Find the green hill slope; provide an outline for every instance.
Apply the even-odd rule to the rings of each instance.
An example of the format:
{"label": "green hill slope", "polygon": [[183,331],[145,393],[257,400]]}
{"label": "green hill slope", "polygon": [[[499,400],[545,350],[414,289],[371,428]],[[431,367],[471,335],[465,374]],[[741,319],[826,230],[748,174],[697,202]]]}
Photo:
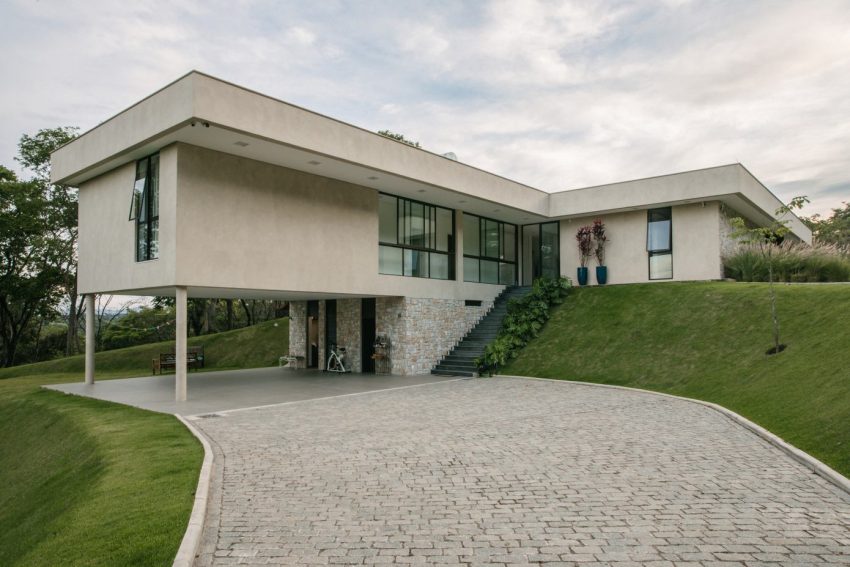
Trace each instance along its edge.
{"label": "green hill slope", "polygon": [[[40,389],[42,384],[82,380],[83,357],[79,356],[0,370],[0,565],[166,565],[172,562],[187,525],[203,455],[201,445],[174,416],[150,412],[126,406]],[[243,368],[273,365],[288,349],[288,320],[282,319],[243,329],[190,339],[190,344],[204,344],[208,369]],[[96,354],[97,379],[151,374],[151,359],[171,348],[173,343],[158,343]]]}
{"label": "green hill slope", "polygon": [[[283,318],[236,330],[189,338],[188,345],[204,345],[206,369],[222,370],[232,368],[249,368],[276,365],[280,356],[288,353],[289,346],[288,319]],[[173,341],[162,342],[96,353],[95,365],[98,378],[129,376],[142,376],[151,374],[151,360],[173,349]],[[0,379],[11,377],[53,374],[82,374],[84,370],[84,356],[80,355],[43,362],[4,369],[0,369]]]}
{"label": "green hill slope", "polygon": [[789,344],[786,351],[774,357],[764,353],[773,344],[767,284],[717,283],[672,283],[577,289],[555,311],[540,336],[524,349],[502,373],[622,385],[670,393],[718,403],[749,418],[850,477],[850,285],[778,285],[778,301],[783,343]]}

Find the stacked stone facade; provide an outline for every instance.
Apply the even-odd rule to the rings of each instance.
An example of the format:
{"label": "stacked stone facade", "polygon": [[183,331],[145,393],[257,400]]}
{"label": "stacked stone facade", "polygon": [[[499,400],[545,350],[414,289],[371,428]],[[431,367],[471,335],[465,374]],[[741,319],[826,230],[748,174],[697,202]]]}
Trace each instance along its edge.
{"label": "stacked stone facade", "polygon": [[[429,299],[398,297],[377,297],[376,302],[376,335],[389,337],[391,344],[391,366],[393,374],[402,375],[427,374],[469,331],[493,306],[493,301],[485,301],[479,306],[466,306],[464,300]],[[362,371],[362,352],[361,333],[362,303],[361,299],[339,299],[337,303],[337,342],[347,349],[347,363],[354,372]],[[306,301],[297,301],[290,304],[290,351],[291,355],[306,356]],[[319,301],[319,346],[320,360],[326,361],[328,352],[325,343],[326,314],[325,301]]]}
{"label": "stacked stone facade", "polygon": [[306,319],[307,303],[303,301],[290,302],[289,317],[289,354],[293,356],[301,356],[306,358]]}
{"label": "stacked stone facade", "polygon": [[376,334],[390,337],[392,348],[392,374],[406,375],[426,374],[455,346],[492,306],[493,302],[482,302],[482,306],[466,306],[464,300],[428,299],[393,297],[376,299]]}
{"label": "stacked stone facade", "polygon": [[362,300],[358,299],[343,299],[337,300],[336,324],[338,345],[346,347],[346,366],[354,372],[362,372],[361,324]]}

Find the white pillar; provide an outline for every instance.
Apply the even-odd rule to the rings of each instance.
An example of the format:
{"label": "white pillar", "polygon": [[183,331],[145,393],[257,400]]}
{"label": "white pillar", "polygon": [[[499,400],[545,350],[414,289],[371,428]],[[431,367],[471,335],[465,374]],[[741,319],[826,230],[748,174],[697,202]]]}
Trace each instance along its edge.
{"label": "white pillar", "polygon": [[[85,317],[86,321],[85,350],[85,382],[88,386],[94,384],[95,356],[95,324],[96,320],[95,305],[95,294],[87,294],[85,298]],[[75,308],[72,304],[71,309]]]}
{"label": "white pillar", "polygon": [[175,358],[175,398],[177,402],[186,401],[187,397],[187,287],[176,287],[175,304],[176,309]]}

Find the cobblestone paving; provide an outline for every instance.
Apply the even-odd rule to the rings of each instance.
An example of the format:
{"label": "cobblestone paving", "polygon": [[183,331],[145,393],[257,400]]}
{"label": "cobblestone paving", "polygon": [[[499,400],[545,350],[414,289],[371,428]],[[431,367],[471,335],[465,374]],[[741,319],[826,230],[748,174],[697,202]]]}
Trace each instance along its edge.
{"label": "cobblestone paving", "polygon": [[498,378],[443,383],[352,397],[319,400],[195,421],[215,442],[222,472],[199,564],[372,565],[376,564],[689,566],[850,565],[850,497],[722,415],[697,404],[638,393],[544,381]]}

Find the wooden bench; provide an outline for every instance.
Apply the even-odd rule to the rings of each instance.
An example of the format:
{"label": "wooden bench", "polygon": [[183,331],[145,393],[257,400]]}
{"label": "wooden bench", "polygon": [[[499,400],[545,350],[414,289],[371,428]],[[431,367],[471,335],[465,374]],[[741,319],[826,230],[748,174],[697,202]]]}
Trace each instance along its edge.
{"label": "wooden bench", "polygon": [[[176,370],[176,354],[172,352],[168,353],[161,353],[158,358],[152,359],[152,368],[153,374],[161,373],[166,370]],[[204,348],[202,346],[193,346],[187,347],[187,369],[193,369],[204,368],[205,364]]]}

